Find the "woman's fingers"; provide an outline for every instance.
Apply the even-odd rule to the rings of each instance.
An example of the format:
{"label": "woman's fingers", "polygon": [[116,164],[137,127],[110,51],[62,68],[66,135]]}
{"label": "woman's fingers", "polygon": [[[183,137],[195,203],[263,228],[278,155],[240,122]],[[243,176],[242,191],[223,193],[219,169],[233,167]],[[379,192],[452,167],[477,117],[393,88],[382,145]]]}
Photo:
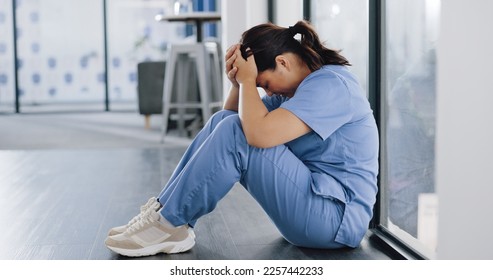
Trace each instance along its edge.
{"label": "woman's fingers", "polygon": [[228,75],[229,78],[229,73],[234,67],[234,65],[233,65],[236,59],[236,55],[231,56],[228,60],[226,60],[225,70]]}
{"label": "woman's fingers", "polygon": [[236,80],[236,75],[238,71],[238,68],[236,67],[232,67],[230,71],[227,72],[227,76],[230,81],[233,85],[234,86],[238,87],[239,86]]}
{"label": "woman's fingers", "polygon": [[235,44],[228,48],[228,50],[226,52],[225,56],[225,60],[227,60],[234,54],[235,50],[239,48],[239,44]]}
{"label": "woman's fingers", "polygon": [[234,66],[234,64],[237,59],[237,54],[235,53],[238,48],[239,50],[239,46],[237,43],[236,45],[232,45],[226,52],[225,59],[225,71],[229,80],[234,84],[232,85],[238,86],[237,82],[236,81],[236,75],[238,71],[238,68]]}
{"label": "woman's fingers", "polygon": [[237,57],[237,55],[235,52],[239,47],[239,45],[238,44],[231,46],[227,51],[225,57],[225,71],[228,75],[229,78],[229,72],[233,67],[233,65]]}
{"label": "woman's fingers", "polygon": [[[238,67],[242,65],[242,64],[246,62],[241,55],[241,52],[239,48],[237,49],[236,49],[233,55],[235,58],[233,62],[232,61],[232,66],[234,67]],[[241,58],[242,59],[237,59],[237,58]]]}
{"label": "woman's fingers", "polygon": [[248,57],[246,61],[242,56],[239,48],[237,48],[234,53],[236,57],[232,65],[232,67],[236,68],[235,77],[237,83],[241,83],[242,81],[246,81],[247,79],[256,78],[258,74],[253,54],[249,56]]}
{"label": "woman's fingers", "polygon": [[228,71],[227,75],[229,79],[234,79],[236,74],[238,70],[238,68],[234,67],[229,71]]}

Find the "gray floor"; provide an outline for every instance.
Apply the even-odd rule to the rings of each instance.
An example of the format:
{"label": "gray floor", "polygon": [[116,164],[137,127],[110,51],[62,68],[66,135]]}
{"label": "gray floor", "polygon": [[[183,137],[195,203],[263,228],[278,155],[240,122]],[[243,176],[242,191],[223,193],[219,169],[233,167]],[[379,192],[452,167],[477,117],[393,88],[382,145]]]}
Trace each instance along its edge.
{"label": "gray floor", "polygon": [[[159,143],[159,121],[154,121],[151,130],[144,130],[142,118],[130,113],[99,113],[93,114],[0,115],[0,225],[0,259],[93,259],[97,260],[124,259],[105,248],[103,241],[109,228],[125,223],[139,211],[139,207],[160,191],[188,144],[190,140],[171,137],[164,145]],[[236,185],[230,193],[221,201],[213,212],[199,220],[196,226],[197,244],[192,250],[186,253],[171,255],[162,254],[142,259],[302,259],[390,259],[379,245],[367,237],[357,249],[330,250],[317,250],[295,247],[284,240],[258,205],[240,185]]]}
{"label": "gray floor", "polygon": [[0,150],[62,149],[96,149],[166,147],[185,147],[190,143],[190,139],[178,138],[176,132],[172,131],[165,144],[161,144],[161,126],[162,120],[160,115],[152,115],[149,129],[145,128],[144,117],[133,112],[87,112],[83,113],[63,113],[51,114],[47,113],[29,114],[0,114]]}

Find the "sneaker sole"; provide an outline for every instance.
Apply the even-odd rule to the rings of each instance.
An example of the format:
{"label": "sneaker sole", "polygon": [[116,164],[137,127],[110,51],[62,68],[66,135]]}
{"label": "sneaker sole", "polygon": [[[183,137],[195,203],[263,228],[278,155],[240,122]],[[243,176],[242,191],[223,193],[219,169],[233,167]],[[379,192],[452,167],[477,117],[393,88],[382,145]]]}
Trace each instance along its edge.
{"label": "sneaker sole", "polygon": [[[124,231],[125,230],[121,231],[123,230],[117,230],[111,229],[108,234],[108,236],[112,236],[123,233]],[[192,228],[188,228],[188,231],[191,236],[192,236],[195,240],[196,236]]]}
{"label": "sneaker sole", "polygon": [[159,253],[172,254],[178,253],[185,252],[191,249],[195,244],[195,240],[190,236],[184,240],[176,242],[169,242],[161,243],[139,249],[125,249],[108,246],[107,247],[113,251],[121,255],[132,257],[151,256]]}

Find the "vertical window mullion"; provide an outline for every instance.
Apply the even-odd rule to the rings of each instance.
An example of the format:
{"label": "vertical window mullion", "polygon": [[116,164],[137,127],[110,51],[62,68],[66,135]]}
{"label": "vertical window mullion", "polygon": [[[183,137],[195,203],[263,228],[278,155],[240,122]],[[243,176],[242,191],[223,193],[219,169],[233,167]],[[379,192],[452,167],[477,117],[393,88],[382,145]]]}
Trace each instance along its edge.
{"label": "vertical window mullion", "polygon": [[[382,25],[383,19],[382,12],[383,0],[369,0],[369,51],[368,74],[368,87],[369,101],[374,113],[375,119],[381,135],[382,128],[381,130],[382,123],[381,118],[382,113],[381,110],[383,106],[381,106],[382,98],[381,99],[382,91],[382,77],[383,73],[382,68],[383,62],[382,60],[383,50],[384,25]],[[381,153],[379,165],[380,169],[378,181],[379,186],[379,190],[374,210],[374,217],[372,221],[371,227],[379,226],[382,215],[385,211],[381,204],[385,201],[382,197],[383,195],[381,183],[383,161],[382,163],[382,148],[381,148],[380,153]]]}
{"label": "vertical window mullion", "polygon": [[13,56],[14,62],[13,60],[14,70],[14,80],[15,102],[15,111],[16,113],[20,113],[20,95],[18,77],[18,54],[17,49],[18,51],[17,40],[17,26],[16,9],[17,5],[16,0],[12,0],[12,5],[13,37]]}

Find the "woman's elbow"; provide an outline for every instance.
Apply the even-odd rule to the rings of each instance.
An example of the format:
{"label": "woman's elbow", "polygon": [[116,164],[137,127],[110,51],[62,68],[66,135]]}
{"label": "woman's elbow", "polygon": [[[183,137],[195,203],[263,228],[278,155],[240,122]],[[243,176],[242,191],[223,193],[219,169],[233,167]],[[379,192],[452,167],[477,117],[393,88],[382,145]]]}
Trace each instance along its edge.
{"label": "woman's elbow", "polygon": [[254,133],[250,134],[249,135],[245,134],[248,146],[249,145],[258,148],[270,148],[276,146],[272,143],[271,142],[273,141],[269,141],[268,137],[263,136],[265,135],[261,135]]}

